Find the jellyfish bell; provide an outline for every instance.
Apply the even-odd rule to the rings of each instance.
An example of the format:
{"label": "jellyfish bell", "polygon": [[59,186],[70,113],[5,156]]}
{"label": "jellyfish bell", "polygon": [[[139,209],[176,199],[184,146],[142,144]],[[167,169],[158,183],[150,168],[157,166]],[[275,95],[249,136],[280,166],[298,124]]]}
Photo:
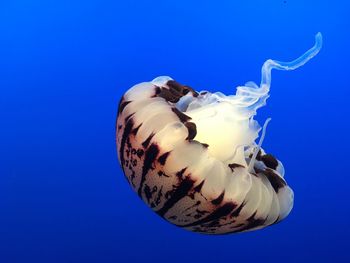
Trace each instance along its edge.
{"label": "jellyfish bell", "polygon": [[293,192],[284,179],[284,169],[282,163],[273,156],[262,149],[262,145],[270,119],[266,120],[262,128],[254,118],[258,109],[266,104],[270,89],[272,69],[285,70],[293,70],[303,65],[320,51],[322,44],[322,35],[318,33],[313,47],[294,61],[284,62],[269,59],[263,65],[260,87],[251,81],[237,88],[235,95],[225,95],[220,92],[213,93],[206,91],[197,92],[189,86],[180,84],[168,76],[162,76],[134,86],[125,93],[119,104],[117,122],[117,143],[118,157],[125,176],[131,186],[143,201],[159,215],[173,224],[192,231],[210,234],[221,234],[241,232],[262,228],[275,223],[285,218],[293,208]]}

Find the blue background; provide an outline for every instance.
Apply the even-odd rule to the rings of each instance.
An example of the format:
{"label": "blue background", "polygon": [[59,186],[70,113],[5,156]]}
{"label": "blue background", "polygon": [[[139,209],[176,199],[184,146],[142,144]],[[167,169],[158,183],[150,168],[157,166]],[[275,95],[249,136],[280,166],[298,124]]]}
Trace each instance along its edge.
{"label": "blue background", "polygon": [[[349,220],[350,212],[349,195],[349,115],[350,5],[348,1],[291,1],[166,1],[11,1],[1,0],[0,8],[0,262],[234,262],[350,262],[349,241]],[[268,117],[272,117],[263,147],[278,157],[285,164],[287,181],[295,192],[295,206],[289,217],[281,223],[259,231],[235,235],[209,236],[191,233],[170,225],[146,207],[128,185],[117,162],[115,146],[115,123],[117,104],[123,93],[134,84],[150,80],[159,75],[169,75],[178,81],[200,90],[204,89],[234,94],[236,86],[252,79],[259,84],[261,64],[268,58],[290,60],[299,56],[314,44],[314,36],[319,30],[323,33],[324,45],[319,55],[301,68],[291,72],[273,71],[271,93],[267,106],[259,110],[257,118],[262,122]]]}

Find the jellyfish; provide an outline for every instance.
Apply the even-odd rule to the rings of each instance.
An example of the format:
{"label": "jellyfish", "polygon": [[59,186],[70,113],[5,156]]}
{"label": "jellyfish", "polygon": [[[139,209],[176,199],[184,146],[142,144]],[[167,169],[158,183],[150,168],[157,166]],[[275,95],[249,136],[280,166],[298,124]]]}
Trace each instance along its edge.
{"label": "jellyfish", "polygon": [[303,65],[320,51],[322,44],[322,34],[317,32],[314,46],[298,58],[290,62],[282,62],[269,59],[263,64],[260,87],[252,81],[238,87],[235,95],[226,95],[220,92],[196,91],[189,86],[180,84],[168,76],[157,77],[151,81],[138,84],[129,89],[121,98],[118,109],[116,129],[116,138],[118,159],[128,183],[142,200],[156,213],[171,223],[187,230],[208,234],[221,234],[236,233],[260,229],[278,222],[287,217],[293,206],[294,194],[284,178],[285,171],[281,162],[271,154],[264,151],[262,145],[270,118],[266,120],[262,128],[254,118],[258,108],[264,106],[269,95],[272,69],[285,70],[293,70]]}

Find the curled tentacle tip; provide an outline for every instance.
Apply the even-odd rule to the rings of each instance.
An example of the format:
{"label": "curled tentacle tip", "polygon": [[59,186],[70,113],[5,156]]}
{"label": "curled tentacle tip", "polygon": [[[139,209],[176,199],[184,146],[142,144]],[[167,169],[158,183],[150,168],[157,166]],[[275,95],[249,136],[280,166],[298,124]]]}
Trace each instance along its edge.
{"label": "curled tentacle tip", "polygon": [[315,35],[316,40],[321,40],[322,42],[322,34],[323,33],[319,32]]}
{"label": "curled tentacle tip", "polygon": [[319,52],[323,44],[323,37],[321,33],[322,32],[318,32],[315,36],[315,46],[318,51]]}

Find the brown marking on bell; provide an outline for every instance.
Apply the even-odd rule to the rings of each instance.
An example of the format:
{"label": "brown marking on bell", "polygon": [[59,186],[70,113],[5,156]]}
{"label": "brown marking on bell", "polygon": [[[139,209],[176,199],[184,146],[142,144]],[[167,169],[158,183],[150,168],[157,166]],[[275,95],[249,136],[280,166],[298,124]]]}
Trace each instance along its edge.
{"label": "brown marking on bell", "polygon": [[177,116],[182,123],[184,123],[192,119],[191,118],[191,117],[188,116],[179,110],[177,108],[173,107],[172,110]]}
{"label": "brown marking on bell", "polygon": [[160,216],[164,217],[165,213],[170,209],[180,200],[185,197],[192,188],[195,182],[189,175],[182,180],[181,180],[179,184],[171,196],[165,203],[163,207],[159,210],[157,212]]}
{"label": "brown marking on bell", "polygon": [[119,101],[118,106],[117,118],[120,114],[122,112],[120,111],[121,105],[125,102],[125,98],[123,95],[122,97]]}
{"label": "brown marking on bell", "polygon": [[160,88],[161,90],[157,95],[157,96],[162,98],[166,100],[167,101],[174,103],[178,102],[180,98],[181,97],[176,96],[167,89],[165,88]]}
{"label": "brown marking on bell", "polygon": [[154,137],[155,133],[152,132],[148,137],[142,144],[143,147],[146,148],[147,148],[152,138]]}
{"label": "brown marking on bell", "polygon": [[163,177],[161,176],[168,177],[169,179],[170,176],[166,174],[162,171],[158,171],[158,173],[157,173],[159,177]]}
{"label": "brown marking on bell", "polygon": [[230,164],[228,166],[231,170],[233,172],[235,168],[244,168],[244,166],[240,164],[234,163]]}
{"label": "brown marking on bell", "polygon": [[132,102],[133,101],[124,101],[120,104],[119,109],[119,114],[122,113],[124,109],[128,104]]}
{"label": "brown marking on bell", "polygon": [[146,179],[146,176],[150,169],[152,169],[152,165],[153,163],[156,159],[159,152],[159,147],[155,144],[151,144],[150,146],[145,153],[145,155],[142,168],[142,172],[141,176],[140,185],[137,192],[138,192],[138,195],[141,196],[143,185]]}
{"label": "brown marking on bell", "polygon": [[225,193],[225,189],[219,196],[211,201],[211,202],[213,205],[217,205],[221,204],[224,198]]}
{"label": "brown marking on bell", "polygon": [[176,97],[180,98],[184,95],[182,93],[174,89],[169,89],[170,92]]}
{"label": "brown marking on bell", "polygon": [[230,215],[231,218],[234,218],[239,216],[241,211],[245,205],[246,203],[244,200],[239,207],[233,211]]}
{"label": "brown marking on bell", "polygon": [[187,166],[186,168],[184,168],[177,172],[176,175],[179,179],[182,179],[186,170],[187,170]]}
{"label": "brown marking on bell", "polygon": [[150,203],[150,199],[152,198],[153,193],[150,188],[146,183],[144,189],[145,196],[147,200],[147,203]]}
{"label": "brown marking on bell", "polygon": [[132,116],[136,113],[131,113],[133,114],[129,114],[125,119],[125,122],[128,122],[131,117],[134,117]]}
{"label": "brown marking on bell", "polygon": [[196,124],[192,122],[188,122],[184,124],[186,127],[188,131],[188,138],[187,136],[186,140],[193,140],[195,137],[197,133]]}
{"label": "brown marking on bell", "polygon": [[228,215],[232,210],[236,208],[237,205],[235,203],[231,202],[228,202],[213,211],[212,213],[205,217],[199,220],[186,225],[181,225],[181,227],[189,227],[196,226],[211,222],[211,221],[220,219]]}
{"label": "brown marking on bell", "polygon": [[142,125],[142,123],[139,125],[130,132],[135,136],[137,135],[139,129]]}
{"label": "brown marking on bell", "polygon": [[198,193],[200,193],[205,181],[205,178],[201,183],[194,187],[190,193],[188,194],[191,199],[194,199],[195,198],[195,194]]}
{"label": "brown marking on bell", "polygon": [[266,168],[263,172],[263,173],[269,181],[271,184],[271,185],[277,194],[278,192],[278,190],[283,187],[286,186],[286,182],[280,176],[274,172],[275,171],[269,168]]}
{"label": "brown marking on bell", "polygon": [[152,97],[156,97],[161,91],[161,88],[159,86],[155,86],[155,95]]}
{"label": "brown marking on bell", "polygon": [[167,81],[166,85],[171,89],[173,89],[179,92],[182,92],[183,88],[183,85],[182,85],[176,81],[174,80],[171,80]]}
{"label": "brown marking on bell", "polygon": [[202,143],[196,140],[191,140],[191,144],[192,143],[200,144],[203,148],[207,149],[209,146],[210,145],[206,143]]}
{"label": "brown marking on bell", "polygon": [[263,225],[266,222],[267,218],[267,216],[265,219],[261,218],[255,218],[257,211],[255,211],[247,220],[247,225],[246,225],[238,230],[241,231],[243,231]]}
{"label": "brown marking on bell", "polygon": [[200,192],[205,182],[205,180],[202,181],[202,182],[195,187],[194,188],[195,193],[196,192]]}
{"label": "brown marking on bell", "polygon": [[158,158],[158,162],[162,165],[165,165],[165,163],[170,153],[170,152],[170,151],[163,154]]}
{"label": "brown marking on bell", "polygon": [[140,159],[143,155],[144,153],[144,150],[142,149],[137,149],[136,154]]}
{"label": "brown marking on bell", "polygon": [[123,132],[120,145],[120,149],[119,153],[121,164],[124,172],[125,174],[125,170],[124,164],[125,166],[125,160],[124,153],[125,147],[129,134],[133,127],[134,123],[132,117],[126,124]]}
{"label": "brown marking on bell", "polygon": [[265,154],[267,155],[262,155],[261,157],[261,161],[269,168],[273,169],[274,170],[276,169],[278,165],[278,161],[277,160],[274,156],[270,154]]}
{"label": "brown marking on bell", "polygon": [[[190,86],[184,85],[184,90],[189,90],[189,92],[191,92],[193,96],[194,97],[198,97],[198,95],[199,95],[197,91],[196,91],[192,88]],[[187,91],[186,94],[188,93]]]}

